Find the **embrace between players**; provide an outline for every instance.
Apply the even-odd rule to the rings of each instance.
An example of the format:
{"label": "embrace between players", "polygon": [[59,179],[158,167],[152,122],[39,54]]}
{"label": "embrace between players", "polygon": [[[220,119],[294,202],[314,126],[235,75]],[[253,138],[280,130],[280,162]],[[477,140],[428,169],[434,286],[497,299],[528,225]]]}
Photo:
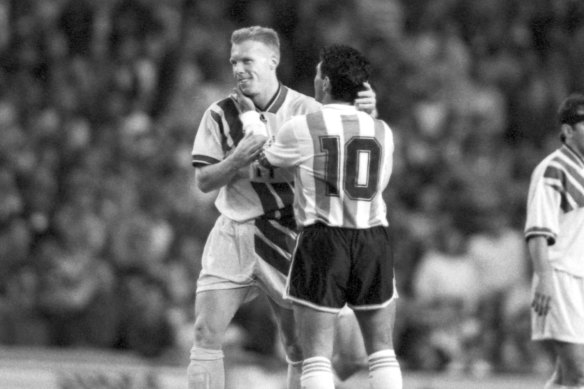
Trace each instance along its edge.
{"label": "embrace between players", "polygon": [[[219,189],[216,206],[221,213],[205,244],[195,306],[195,336],[188,369],[189,389],[225,389],[222,344],[224,333],[238,308],[261,291],[267,295],[277,320],[288,363],[287,389],[334,389],[333,366],[340,378],[348,377],[362,360],[368,359],[370,388],[401,389],[403,381],[392,343],[396,296],[392,258],[387,229],[386,210],[382,195],[392,171],[393,139],[389,126],[368,114],[375,110],[375,96],[368,84],[369,65],[359,52],[343,45],[323,48],[314,78],[315,99],[281,85],[275,72],[280,60],[279,38],[271,28],[249,27],[233,32],[230,61],[237,84],[233,94],[207,108],[197,132],[192,153],[198,187],[204,192]],[[584,95],[575,94],[562,101],[559,112],[562,146],[543,160],[533,172],[528,197],[525,236],[534,267],[532,314],[532,339],[550,341],[557,358],[553,376],[545,385],[545,389],[584,389],[584,179]]]}
{"label": "embrace between players", "polygon": [[[195,138],[192,157],[198,187],[204,192],[219,189],[215,204],[220,214],[208,238],[204,249],[195,305],[195,336],[188,369],[189,389],[225,389],[222,345],[224,333],[238,308],[261,292],[266,294],[277,320],[288,363],[287,389],[334,388],[333,360],[339,376],[344,378],[354,370],[355,364],[367,359],[371,389],[402,388],[402,379],[392,342],[396,293],[385,203],[382,196],[392,172],[393,136],[387,124],[369,114],[375,110],[375,96],[368,84],[370,68],[368,61],[355,49],[345,46],[330,46],[322,50],[314,81],[315,99],[281,85],[275,73],[280,60],[279,37],[271,28],[251,27],[233,31],[230,61],[237,84],[232,95],[211,105],[204,114]],[[338,334],[357,332],[357,322],[363,338]]]}

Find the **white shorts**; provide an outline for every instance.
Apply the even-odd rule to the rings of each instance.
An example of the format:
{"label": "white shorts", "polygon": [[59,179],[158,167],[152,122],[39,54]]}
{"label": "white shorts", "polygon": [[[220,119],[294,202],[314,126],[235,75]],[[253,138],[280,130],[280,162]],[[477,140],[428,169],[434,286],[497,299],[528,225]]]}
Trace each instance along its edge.
{"label": "white shorts", "polygon": [[[242,223],[236,222],[220,214],[209,235],[202,256],[202,268],[197,283],[197,293],[212,290],[243,288],[250,288],[246,301],[250,301],[258,295],[260,289],[272,300],[279,305],[291,309],[291,303],[284,300],[283,295],[286,282],[286,275],[282,264],[278,270],[257,254],[262,250],[256,248],[258,231],[257,224],[254,220]],[[274,249],[278,251],[280,259],[287,257],[289,262],[290,253],[275,246],[269,240],[265,239],[260,244],[265,245],[271,244]],[[293,231],[291,237],[295,237]]]}
{"label": "white shorts", "polygon": [[[531,311],[532,321],[532,340],[539,340],[551,339],[571,343],[584,343],[584,278],[572,275],[563,271],[554,270],[553,275],[554,283],[553,285],[556,298],[551,300],[551,306],[550,310],[546,316],[538,316],[533,310]],[[533,286],[537,279],[535,274]]]}

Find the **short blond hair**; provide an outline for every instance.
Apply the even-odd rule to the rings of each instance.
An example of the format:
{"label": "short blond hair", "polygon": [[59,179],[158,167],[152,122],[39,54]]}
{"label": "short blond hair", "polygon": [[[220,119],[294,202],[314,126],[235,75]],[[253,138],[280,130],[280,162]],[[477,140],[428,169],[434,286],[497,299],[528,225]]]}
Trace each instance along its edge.
{"label": "short blond hair", "polygon": [[238,44],[249,40],[261,42],[271,49],[276,55],[279,62],[280,56],[280,44],[279,37],[276,31],[271,28],[259,26],[250,26],[252,27],[247,27],[236,30],[232,33],[231,40],[231,44]]}

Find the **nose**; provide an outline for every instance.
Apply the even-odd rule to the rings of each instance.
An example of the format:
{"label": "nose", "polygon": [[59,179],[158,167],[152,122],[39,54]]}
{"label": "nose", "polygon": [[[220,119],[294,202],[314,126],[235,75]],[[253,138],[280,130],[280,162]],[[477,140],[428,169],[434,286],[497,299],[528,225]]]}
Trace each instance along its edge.
{"label": "nose", "polygon": [[241,61],[237,61],[232,63],[232,68],[234,75],[236,75],[242,73],[243,73],[243,65]]}

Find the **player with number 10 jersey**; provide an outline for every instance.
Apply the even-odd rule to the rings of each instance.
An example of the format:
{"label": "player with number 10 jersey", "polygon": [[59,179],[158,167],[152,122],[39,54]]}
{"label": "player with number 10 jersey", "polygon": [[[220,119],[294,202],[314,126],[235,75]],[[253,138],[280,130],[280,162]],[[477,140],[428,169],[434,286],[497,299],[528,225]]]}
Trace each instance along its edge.
{"label": "player with number 10 jersey", "polygon": [[340,104],[326,104],[321,111],[293,118],[280,129],[273,145],[265,150],[260,163],[266,167],[271,166],[284,167],[297,166],[295,177],[296,184],[295,212],[298,225],[305,226],[320,222],[330,226],[361,229],[377,226],[387,226],[386,208],[382,193],[389,181],[391,175],[394,146],[392,132],[386,123],[356,110],[353,106]]}

